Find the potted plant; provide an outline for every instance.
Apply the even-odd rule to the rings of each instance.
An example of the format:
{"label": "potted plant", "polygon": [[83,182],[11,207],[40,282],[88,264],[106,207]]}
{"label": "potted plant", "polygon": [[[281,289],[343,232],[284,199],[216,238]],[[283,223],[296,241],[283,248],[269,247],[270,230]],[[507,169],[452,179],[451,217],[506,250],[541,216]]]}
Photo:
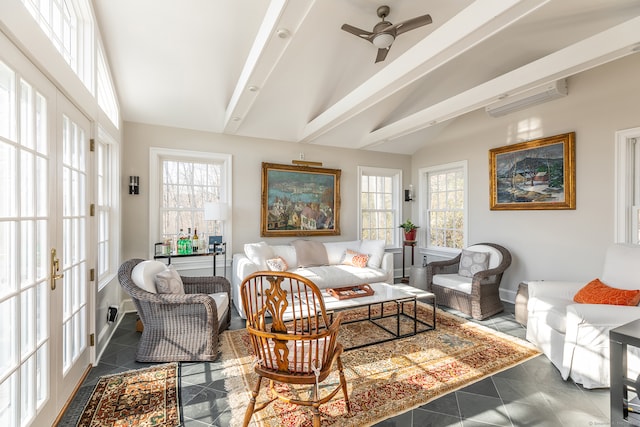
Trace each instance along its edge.
{"label": "potted plant", "polygon": [[411,220],[408,219],[398,227],[401,228],[404,230],[404,237],[405,241],[415,241],[416,239],[417,228],[419,228],[417,225],[413,224]]}

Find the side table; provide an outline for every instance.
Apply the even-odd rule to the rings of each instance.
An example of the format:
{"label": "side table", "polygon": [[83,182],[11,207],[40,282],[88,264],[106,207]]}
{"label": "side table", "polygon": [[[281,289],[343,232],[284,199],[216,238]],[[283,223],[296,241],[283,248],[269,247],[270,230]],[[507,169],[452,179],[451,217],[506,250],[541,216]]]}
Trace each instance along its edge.
{"label": "side table", "polygon": [[[637,385],[636,380],[627,378],[627,346],[631,346],[640,348],[640,319],[639,319],[618,327],[611,329],[609,333],[610,347],[610,403],[611,425],[638,425],[640,422],[640,418],[636,418],[637,414],[633,415],[633,420],[630,420],[628,397],[628,388],[636,389]],[[639,390],[635,391],[640,394]]]}
{"label": "side table", "polygon": [[528,318],[527,303],[528,305],[528,282],[521,282],[518,287],[517,295],[515,299],[515,318],[517,322],[526,327]]}

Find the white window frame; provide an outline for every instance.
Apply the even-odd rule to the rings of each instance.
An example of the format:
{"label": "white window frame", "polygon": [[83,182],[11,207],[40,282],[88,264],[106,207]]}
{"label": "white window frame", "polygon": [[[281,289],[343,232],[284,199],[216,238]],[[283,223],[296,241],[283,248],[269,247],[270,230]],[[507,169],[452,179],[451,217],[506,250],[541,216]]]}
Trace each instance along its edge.
{"label": "white window frame", "polygon": [[423,230],[418,236],[419,244],[427,254],[443,257],[448,257],[461,251],[457,248],[429,246],[429,220],[428,216],[430,199],[428,178],[430,174],[443,172],[458,169],[462,169],[464,184],[464,191],[463,226],[462,230],[463,236],[463,247],[468,246],[468,188],[469,184],[468,177],[468,164],[467,160],[461,161],[427,167],[419,169],[419,186],[418,190],[422,201],[419,205],[419,218],[424,225]]}
{"label": "white window frame", "polygon": [[[357,170],[358,178],[357,190],[358,192],[357,204],[358,214],[357,222],[358,228],[358,238],[362,240],[362,227],[363,229],[362,218],[363,208],[361,203],[362,199],[362,176],[368,176],[392,177],[393,182],[393,196],[392,207],[394,219],[394,227],[396,228],[401,223],[402,205],[402,192],[401,188],[402,180],[402,169],[381,168],[377,167],[358,166]],[[393,233],[393,242],[385,247],[397,249],[401,247],[401,241],[399,229]]]}
{"label": "white window frame", "polygon": [[102,47],[99,43],[97,47],[96,76],[96,97],[99,106],[106,116],[116,128],[119,128],[120,114],[116,95],[112,80],[107,63],[105,54]]}
{"label": "white window frame", "polygon": [[615,197],[614,234],[616,243],[625,243],[640,244],[640,239],[638,225],[638,215],[640,215],[640,185],[636,184],[640,178],[640,127],[615,132],[615,186],[614,193]]}
{"label": "white window frame", "polygon": [[[109,199],[107,204],[101,205],[98,199],[98,190],[99,180],[97,179],[99,158],[96,154],[96,193],[97,229],[101,225],[99,224],[100,212],[107,213],[109,230],[107,239],[109,246],[109,264],[104,273],[100,274],[100,266],[97,265],[98,277],[97,275],[98,290],[100,290],[110,283],[116,277],[119,262],[120,232],[119,186],[118,181],[120,167],[119,164],[119,146],[116,140],[103,129],[102,126],[98,126],[96,144],[105,146],[108,150],[107,167],[103,191],[109,194]],[[96,246],[101,242],[98,231],[96,238]],[[99,260],[96,252],[96,259]],[[98,147],[95,148],[97,153]]]}
{"label": "white window frame", "polygon": [[[95,95],[93,70],[94,70],[94,24],[93,15],[88,0],[22,0],[23,4],[62,57],[91,93]],[[60,7],[66,7],[72,15],[69,27],[70,32],[68,44],[64,39],[65,34],[61,35],[52,27],[52,22],[54,10],[60,10]]]}
{"label": "white window frame", "polygon": [[[154,255],[154,246],[161,233],[160,205],[162,188],[162,169],[161,162],[166,159],[171,159],[188,161],[199,160],[222,163],[222,173],[223,183],[221,187],[220,202],[226,202],[228,206],[232,207],[232,158],[231,154],[218,153],[151,147],[150,151],[149,180],[149,204],[150,208],[149,219],[149,258],[152,259]],[[230,214],[223,224],[223,236],[227,244],[227,252],[232,253],[231,243],[232,239],[232,218]],[[205,268],[211,265],[211,260],[206,257],[195,257],[188,263],[195,268]]]}

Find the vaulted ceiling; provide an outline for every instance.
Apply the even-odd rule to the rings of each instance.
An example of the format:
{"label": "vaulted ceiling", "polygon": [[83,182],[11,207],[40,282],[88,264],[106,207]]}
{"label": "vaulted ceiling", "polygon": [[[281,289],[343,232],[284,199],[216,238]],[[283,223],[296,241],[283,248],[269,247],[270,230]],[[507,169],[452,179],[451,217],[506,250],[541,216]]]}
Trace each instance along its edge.
{"label": "vaulted ceiling", "polygon": [[[518,93],[575,74],[640,50],[640,0],[375,0],[93,0],[93,4],[118,93],[124,120],[220,133],[320,145],[410,154],[425,146],[457,117]],[[375,10],[385,3],[391,10],[387,20],[396,23],[428,13],[434,22],[397,36],[384,62],[375,63],[376,46],[340,29],[345,23],[370,31],[379,20]]]}

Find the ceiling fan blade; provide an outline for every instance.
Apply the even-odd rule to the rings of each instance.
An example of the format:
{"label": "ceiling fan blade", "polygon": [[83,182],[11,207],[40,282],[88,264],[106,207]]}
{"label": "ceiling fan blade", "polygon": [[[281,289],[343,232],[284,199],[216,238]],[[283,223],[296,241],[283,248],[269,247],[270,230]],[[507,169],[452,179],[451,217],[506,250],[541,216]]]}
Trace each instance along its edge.
{"label": "ceiling fan blade", "polygon": [[402,22],[395,25],[396,33],[398,35],[414,29],[428,24],[432,23],[432,17],[428,14],[422,16],[416,17]]}
{"label": "ceiling fan blade", "polygon": [[388,48],[386,48],[378,49],[378,50],[375,62],[376,63],[383,61],[384,61],[390,48],[389,46]]}
{"label": "ceiling fan blade", "polygon": [[350,25],[348,24],[343,24],[341,28],[343,30],[366,40],[371,41],[374,34],[374,33],[364,30],[358,28]]}

